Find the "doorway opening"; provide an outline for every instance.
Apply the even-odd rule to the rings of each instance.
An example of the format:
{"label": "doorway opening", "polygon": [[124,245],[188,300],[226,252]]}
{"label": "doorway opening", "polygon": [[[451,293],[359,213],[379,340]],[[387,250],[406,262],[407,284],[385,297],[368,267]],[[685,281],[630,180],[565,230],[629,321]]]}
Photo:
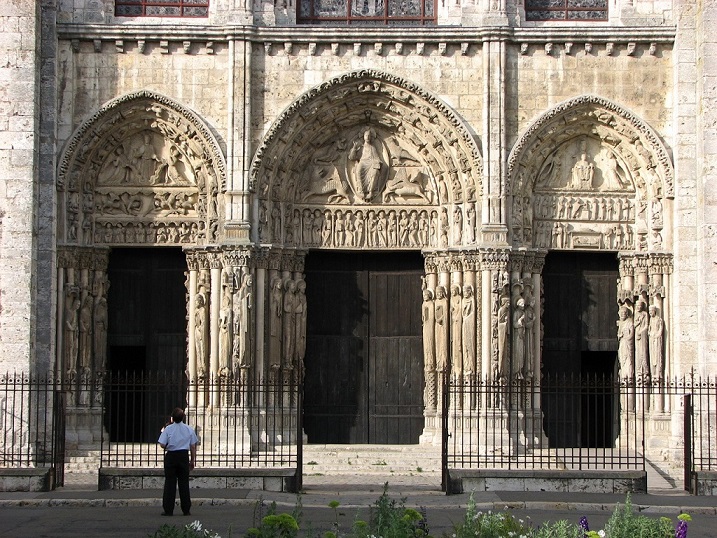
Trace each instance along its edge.
{"label": "doorway opening", "polygon": [[549,252],[543,272],[544,295],[542,372],[546,380],[542,401],[545,431],[551,447],[611,447],[618,433],[617,413],[618,407],[615,386],[618,342],[616,332],[616,323],[618,318],[616,282],[619,276],[618,261],[614,253],[564,252]]}
{"label": "doorway opening", "polygon": [[304,390],[304,427],[309,443],[350,444],[417,444],[424,427],[423,404],[423,355],[421,317],[421,277],[424,273],[422,256],[417,252],[393,253],[330,252],[316,251],[307,255],[305,267],[307,287],[307,347],[305,359],[306,372]]}
{"label": "doorway opening", "polygon": [[108,370],[113,383],[105,392],[105,422],[111,441],[130,442],[156,441],[159,426],[163,425],[170,410],[184,404],[184,397],[179,384],[168,381],[183,375],[186,364],[186,294],[185,285],[186,257],[180,248],[115,248],[110,253],[108,271],[110,286],[108,292]]}

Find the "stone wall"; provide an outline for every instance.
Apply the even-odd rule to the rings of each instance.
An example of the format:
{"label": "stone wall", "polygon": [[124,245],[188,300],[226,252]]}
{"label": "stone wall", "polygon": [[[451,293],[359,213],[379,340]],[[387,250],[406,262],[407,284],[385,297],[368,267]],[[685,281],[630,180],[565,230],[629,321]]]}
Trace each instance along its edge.
{"label": "stone wall", "polygon": [[40,116],[39,89],[39,37],[40,3],[33,0],[23,0],[0,5],[0,153],[0,313],[0,358],[3,370],[27,370],[34,363],[35,327],[35,268],[37,249],[35,236],[37,229],[36,217],[38,172],[37,167],[40,138],[38,128]]}

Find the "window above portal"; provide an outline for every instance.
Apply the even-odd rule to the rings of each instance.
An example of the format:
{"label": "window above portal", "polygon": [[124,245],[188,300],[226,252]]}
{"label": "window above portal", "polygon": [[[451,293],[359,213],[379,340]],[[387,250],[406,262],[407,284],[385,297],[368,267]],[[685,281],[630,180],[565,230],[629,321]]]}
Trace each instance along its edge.
{"label": "window above portal", "polygon": [[165,17],[207,17],[209,8],[209,0],[115,0],[115,16],[120,17],[135,17],[142,16]]}
{"label": "window above portal", "polygon": [[583,21],[587,22],[594,21],[604,21],[608,20],[608,0],[525,0],[525,10],[526,20],[531,21],[572,21],[576,22]]}
{"label": "window above portal", "polygon": [[301,24],[331,24],[344,23],[363,26],[380,26],[384,25],[403,26],[432,25],[436,22],[435,0],[299,0],[297,18],[297,22]]}

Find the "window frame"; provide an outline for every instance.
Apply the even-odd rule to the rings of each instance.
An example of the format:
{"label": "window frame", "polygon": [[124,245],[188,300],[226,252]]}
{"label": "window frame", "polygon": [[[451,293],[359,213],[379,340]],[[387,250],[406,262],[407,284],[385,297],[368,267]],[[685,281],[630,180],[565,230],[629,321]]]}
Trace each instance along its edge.
{"label": "window frame", "polygon": [[[353,4],[362,0],[346,0],[346,15],[334,16],[315,15],[314,10],[315,0],[297,0],[296,11],[296,22],[300,25],[307,25],[314,24],[319,25],[344,23],[351,26],[374,27],[387,26],[391,25],[401,27],[431,26],[437,24],[437,0],[420,0],[421,15],[402,16],[389,15],[390,0],[384,0],[383,14],[374,16],[356,16],[352,14]],[[302,16],[302,6],[306,2],[310,7],[310,15]],[[433,15],[426,15],[426,4],[432,4],[433,10]]]}
{"label": "window frame", "polygon": [[[207,18],[209,15],[210,0],[115,0],[115,5],[114,16],[123,18],[140,17],[186,18]],[[147,8],[157,8],[179,8],[179,14],[147,14]],[[141,14],[121,14],[117,12],[119,7],[141,7]],[[206,8],[206,14],[201,15],[189,14],[185,14],[185,11],[192,8]]]}
{"label": "window frame", "polygon": [[[559,7],[547,7],[533,8],[529,7],[530,0],[525,0],[525,18],[526,22],[569,22],[573,23],[582,22],[590,23],[595,22],[607,22],[609,19],[609,2],[605,0],[605,6],[596,8],[594,7],[575,7],[569,5],[572,0],[563,0],[563,5]],[[546,18],[530,18],[530,12],[560,12],[564,13],[564,17]],[[582,12],[604,12],[604,18],[580,18],[572,17],[569,15]]]}

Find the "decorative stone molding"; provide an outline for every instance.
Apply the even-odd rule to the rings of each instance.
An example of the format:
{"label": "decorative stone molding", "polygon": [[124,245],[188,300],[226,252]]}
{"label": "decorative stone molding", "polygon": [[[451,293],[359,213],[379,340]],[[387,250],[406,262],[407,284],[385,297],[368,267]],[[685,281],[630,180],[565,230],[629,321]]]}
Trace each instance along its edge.
{"label": "decorative stone molding", "polygon": [[513,245],[565,249],[613,250],[633,250],[643,252],[663,249],[663,199],[674,197],[674,171],[666,150],[652,129],[632,114],[604,99],[593,96],[583,96],[563,103],[539,118],[519,140],[510,155],[508,163],[509,190],[514,195],[510,219]]}
{"label": "decorative stone molding", "polygon": [[194,112],[163,96],[149,91],[140,91],[110,101],[78,128],[62,155],[58,169],[57,189],[60,206],[59,232],[60,242],[71,244],[201,244],[217,241],[223,202],[222,194],[226,188],[226,167],[219,143],[206,125]]}
{"label": "decorative stone molding", "polygon": [[[478,147],[464,124],[448,106],[414,84],[379,71],[363,70],[343,75],[307,92],[281,114],[267,134],[252,163],[250,174],[250,188],[257,193],[260,205],[256,225],[257,239],[264,244],[307,245],[304,236],[308,235],[307,212],[314,217],[318,209],[326,213],[323,220],[333,222],[334,239],[322,238],[321,244],[342,244],[346,214],[358,224],[372,225],[381,211],[403,213],[417,225],[423,220],[430,225],[423,228],[424,240],[411,246],[445,246],[475,241],[475,233],[464,233],[465,224],[480,222],[478,201],[482,190],[482,166]],[[394,242],[397,246],[412,241],[408,237]],[[361,211],[347,211],[353,205],[365,206]],[[432,228],[434,237],[431,242],[427,238]],[[433,215],[432,219],[421,219],[421,215]],[[318,245],[317,236],[311,242]]]}

